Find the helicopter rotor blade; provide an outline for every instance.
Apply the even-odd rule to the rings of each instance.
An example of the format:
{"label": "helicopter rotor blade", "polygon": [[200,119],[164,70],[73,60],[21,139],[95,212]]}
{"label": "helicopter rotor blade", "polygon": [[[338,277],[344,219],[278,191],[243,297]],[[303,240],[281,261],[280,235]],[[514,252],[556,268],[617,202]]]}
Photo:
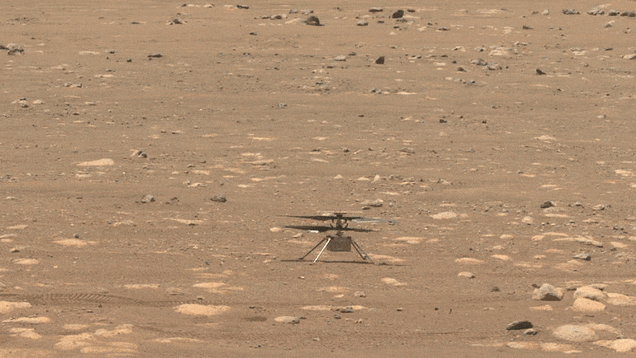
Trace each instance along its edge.
{"label": "helicopter rotor blade", "polygon": [[285,217],[301,218],[314,220],[325,221],[335,220],[340,219],[345,221],[360,220],[365,218],[358,216],[351,216],[329,215],[318,215],[312,216],[292,215],[288,215]]}
{"label": "helicopter rotor blade", "polygon": [[350,228],[346,227],[338,228],[330,226],[319,226],[305,225],[307,226],[301,225],[288,225],[283,227],[287,228],[296,229],[310,231],[327,232],[325,231],[343,231],[366,232],[376,232],[376,230],[367,229],[359,228]]}
{"label": "helicopter rotor blade", "polygon": [[337,230],[336,228],[329,226],[313,226],[309,225],[305,226],[301,225],[286,225],[285,228],[297,229],[300,230],[313,231],[324,232],[333,230]]}

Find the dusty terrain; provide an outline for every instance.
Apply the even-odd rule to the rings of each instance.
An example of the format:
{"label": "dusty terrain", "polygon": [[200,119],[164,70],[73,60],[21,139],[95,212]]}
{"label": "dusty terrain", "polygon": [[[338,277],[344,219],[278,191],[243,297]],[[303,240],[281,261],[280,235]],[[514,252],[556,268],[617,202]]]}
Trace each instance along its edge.
{"label": "dusty terrain", "polygon": [[[4,1],[0,18],[0,124],[0,357],[146,356],[151,357],[260,356],[417,356],[624,355],[636,346],[636,278],[634,272],[636,241],[634,87],[636,17],[609,14],[636,10],[636,2],[621,0],[605,5],[589,1],[394,2],[274,2],[185,4],[167,1],[19,1]],[[284,227],[313,223],[284,215],[316,215],[329,210],[353,211],[365,217],[392,220],[350,224],[377,232],[351,234],[377,261],[372,265],[351,252],[325,252],[318,264],[296,261],[324,235]],[[549,302],[533,298],[533,292],[545,283],[555,286]],[[514,321],[530,321],[534,330],[518,329],[505,329]],[[317,16],[323,27],[304,23],[309,16]],[[603,13],[587,14],[600,5]],[[391,17],[402,8],[403,18]]]}

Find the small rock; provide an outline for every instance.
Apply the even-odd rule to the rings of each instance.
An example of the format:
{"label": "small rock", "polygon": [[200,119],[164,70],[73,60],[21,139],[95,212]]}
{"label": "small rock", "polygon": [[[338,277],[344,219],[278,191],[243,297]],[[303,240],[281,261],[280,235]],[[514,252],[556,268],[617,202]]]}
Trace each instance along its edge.
{"label": "small rock", "polygon": [[381,199],[377,199],[375,200],[365,200],[362,204],[363,206],[376,207],[381,207],[383,206],[383,202]]}
{"label": "small rock", "polygon": [[575,259],[589,261],[591,260],[591,255],[588,253],[579,253],[581,254],[574,255],[573,258]]}
{"label": "small rock", "polygon": [[343,313],[353,313],[353,308],[352,306],[349,306],[345,307],[337,308],[336,311]]}
{"label": "small rock", "polygon": [[226,202],[227,200],[225,196],[226,195],[217,195],[211,198],[211,200],[215,202]]}
{"label": "small rock", "polygon": [[461,272],[456,276],[460,277],[467,278],[471,279],[476,277],[475,276],[473,273],[469,272]]}
{"label": "small rock", "polygon": [[510,323],[506,328],[506,330],[517,330],[528,329],[533,327],[532,323],[529,321],[517,321]]}
{"label": "small rock", "polygon": [[299,324],[301,319],[303,319],[303,317],[287,316],[279,316],[274,319],[276,322],[283,323]]}
{"label": "small rock", "polygon": [[159,53],[152,53],[147,56],[150,58],[159,58],[163,57],[163,54]]}
{"label": "small rock", "polygon": [[580,12],[574,9],[563,9],[562,12],[563,14],[568,15],[576,15],[580,14]]}
{"label": "small rock", "polygon": [[385,63],[385,56],[381,56],[377,58],[376,57],[375,64],[379,64],[381,65]]}
{"label": "small rock", "polygon": [[241,9],[249,9],[249,5],[244,5],[238,4],[237,3],[236,8]]}
{"label": "small rock", "polygon": [[539,288],[534,290],[532,299],[536,300],[545,301],[560,301],[563,297],[563,289],[558,289],[551,285],[546,283],[545,283]]}
{"label": "small rock", "polygon": [[538,75],[544,75],[546,74],[542,69],[538,68],[535,70]]}
{"label": "small rock", "polygon": [[339,56],[338,56],[334,58],[334,61],[346,61],[347,57],[343,55]]}
{"label": "small rock", "polygon": [[632,60],[636,59],[636,54],[627,54],[629,55],[625,55],[624,54],[623,59]]}
{"label": "small rock", "polygon": [[610,10],[607,15],[610,16],[616,16],[620,15],[620,11],[616,10]]}
{"label": "small rock", "polygon": [[310,16],[304,21],[305,24],[313,26],[323,26],[323,24],[321,24],[319,18],[316,16],[312,16],[314,15]]}
{"label": "small rock", "polygon": [[397,11],[393,13],[391,17],[395,19],[403,18],[404,14],[404,11],[402,10],[397,10]]}
{"label": "small rock", "polygon": [[524,331],[525,336],[526,335],[537,335],[538,333],[539,332],[535,329],[531,328]]}
{"label": "small rock", "polygon": [[587,11],[587,14],[595,16],[598,15],[603,15],[605,13],[603,9],[597,7]]}
{"label": "small rock", "polygon": [[174,19],[169,22],[170,25],[177,24],[185,24],[185,21],[179,17],[178,17]]}
{"label": "small rock", "polygon": [[548,16],[550,12],[549,13],[549,9],[544,9],[541,14],[545,16]]}
{"label": "small rock", "polygon": [[361,291],[358,291],[354,293],[354,295],[355,297],[366,298],[367,296],[365,292]]}
{"label": "small rock", "polygon": [[544,209],[556,206],[554,202],[552,201],[544,201],[540,206],[540,208]]}
{"label": "small rock", "polygon": [[153,195],[147,194],[148,195],[144,195],[141,200],[141,203],[148,203],[153,202],[155,201],[155,197]]}
{"label": "small rock", "polygon": [[595,211],[601,211],[606,209],[605,205],[600,204],[595,206],[592,209]]}
{"label": "small rock", "polygon": [[368,21],[364,20],[362,20],[358,22],[357,25],[358,26],[368,26]]}
{"label": "small rock", "polygon": [[373,7],[369,9],[369,12],[373,13],[382,12],[383,10],[383,8],[381,7]]}

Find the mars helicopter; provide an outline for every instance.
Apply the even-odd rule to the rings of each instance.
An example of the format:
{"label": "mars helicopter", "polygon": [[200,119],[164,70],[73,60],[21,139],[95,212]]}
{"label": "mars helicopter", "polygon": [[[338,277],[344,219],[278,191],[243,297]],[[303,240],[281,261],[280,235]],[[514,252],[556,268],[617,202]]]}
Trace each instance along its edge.
{"label": "mars helicopter", "polygon": [[[354,221],[369,221],[374,222],[385,221],[380,219],[367,218],[359,216],[348,216],[346,212],[331,212],[324,215],[311,215],[307,216],[299,215],[289,215],[285,217],[299,218],[320,221],[331,221],[331,225],[292,225],[284,226],[287,228],[319,232],[336,231],[336,235],[327,235],[322,240],[303,256],[298,259],[303,261],[306,257],[319,247],[323,245],[321,250],[311,264],[316,263],[325,250],[336,252],[351,252],[353,247],[363,260],[368,260],[372,263],[375,263],[369,256],[359,243],[356,242],[352,237],[343,235],[345,231],[364,232],[377,232],[374,230],[359,228],[349,228],[349,222]],[[391,220],[387,222],[393,223]]]}

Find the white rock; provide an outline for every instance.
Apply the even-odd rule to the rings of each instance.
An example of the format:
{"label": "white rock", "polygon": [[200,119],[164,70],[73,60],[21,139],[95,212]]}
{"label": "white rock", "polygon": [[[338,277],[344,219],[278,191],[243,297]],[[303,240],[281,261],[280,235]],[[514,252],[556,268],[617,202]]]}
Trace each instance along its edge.
{"label": "white rock", "polygon": [[618,339],[616,340],[607,340],[594,342],[595,345],[598,345],[615,350],[622,353],[632,351],[636,346],[636,340],[630,339]]}
{"label": "white rock", "polygon": [[475,275],[473,273],[469,272],[460,272],[458,275],[458,277],[468,278],[471,279],[475,277]]}
{"label": "white rock", "polygon": [[545,283],[539,288],[534,290],[532,299],[536,300],[547,301],[560,301],[563,297],[563,289],[559,288],[558,289],[551,285],[546,283]]}
{"label": "white rock", "polygon": [[579,297],[573,302],[572,308],[574,311],[585,312],[596,312],[603,311],[606,306],[602,303],[585,298]]}
{"label": "white rock", "polygon": [[619,306],[636,306],[636,297],[615,293],[607,293],[608,298],[606,302],[609,304]]}
{"label": "white rock", "polygon": [[599,289],[588,286],[582,286],[577,289],[574,294],[574,298],[576,299],[581,297],[584,298],[596,301],[600,301],[604,300],[607,296],[604,292]]}
{"label": "white rock", "polygon": [[575,325],[564,325],[559,327],[553,331],[553,335],[557,338],[568,341],[575,342],[579,342],[592,341],[597,339],[597,336],[594,330],[590,328],[585,326]]}
{"label": "white rock", "polygon": [[282,323],[289,323],[296,324],[300,323],[300,321],[301,317],[287,316],[280,316],[273,319],[277,322]]}
{"label": "white rock", "polygon": [[466,258],[459,258],[455,260],[456,263],[463,264],[470,264],[474,265],[478,264],[482,264],[486,263],[482,260],[477,259],[473,258],[469,258],[465,257]]}
{"label": "white rock", "polygon": [[434,219],[440,220],[447,219],[452,219],[457,217],[457,214],[453,212],[449,211],[448,212],[444,212],[436,214],[431,216]]}
{"label": "white rock", "polygon": [[113,160],[108,158],[104,158],[102,159],[91,161],[78,163],[77,166],[111,166],[115,164]]}

